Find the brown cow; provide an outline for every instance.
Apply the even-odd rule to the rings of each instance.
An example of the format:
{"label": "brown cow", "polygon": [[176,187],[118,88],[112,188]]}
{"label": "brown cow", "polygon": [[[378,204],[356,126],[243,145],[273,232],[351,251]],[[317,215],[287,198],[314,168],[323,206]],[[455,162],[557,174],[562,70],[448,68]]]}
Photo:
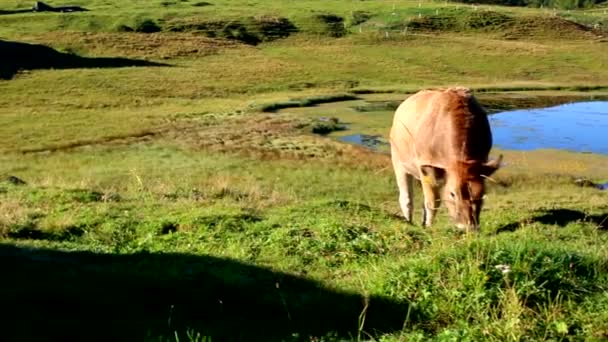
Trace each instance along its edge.
{"label": "brown cow", "polygon": [[435,214],[440,204],[439,188],[443,186],[443,199],[454,222],[461,229],[479,229],[479,216],[483,204],[484,188],[484,179],[494,173],[500,166],[502,155],[496,160],[488,161],[488,155],[492,146],[492,136],[486,112],[467,88],[456,87],[445,89],[419,91],[407,99],[397,108],[390,133],[391,155],[397,182],[400,191],[399,202],[406,220],[412,222],[412,187],[413,177],[422,181],[424,200],[424,209],[423,224],[429,227],[433,222]]}

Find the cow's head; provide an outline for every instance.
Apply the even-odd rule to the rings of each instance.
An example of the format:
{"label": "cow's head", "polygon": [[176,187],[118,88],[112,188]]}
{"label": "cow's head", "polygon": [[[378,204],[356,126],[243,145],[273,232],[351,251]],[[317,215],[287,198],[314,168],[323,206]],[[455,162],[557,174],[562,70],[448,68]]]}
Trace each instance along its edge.
{"label": "cow's head", "polygon": [[485,178],[489,177],[499,168],[503,157],[501,154],[498,159],[489,161],[484,163],[472,162],[458,163],[454,170],[447,171],[446,183],[444,189],[443,198],[450,215],[457,227],[462,229],[479,231],[479,217],[483,204],[483,200],[485,192]]}

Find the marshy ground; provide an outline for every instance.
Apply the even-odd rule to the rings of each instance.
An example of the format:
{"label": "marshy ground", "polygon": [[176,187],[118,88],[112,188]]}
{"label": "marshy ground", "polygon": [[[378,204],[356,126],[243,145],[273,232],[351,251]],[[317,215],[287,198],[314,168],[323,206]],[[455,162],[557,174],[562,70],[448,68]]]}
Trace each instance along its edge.
{"label": "marshy ground", "polygon": [[[481,340],[602,340],[608,337],[607,239],[608,193],[574,181],[582,177],[598,183],[607,181],[608,156],[549,150],[504,152],[506,165],[489,184],[480,235],[466,235],[452,229],[444,209],[432,230],[401,221],[390,156],[332,138],[353,133],[388,134],[388,123],[366,114],[369,109],[391,111],[395,104],[419,88],[459,84],[471,87],[490,111],[541,106],[608,96],[608,47],[603,29],[607,19],[601,8],[569,11],[432,2],[300,1],[288,4],[233,1],[159,1],[124,4],[114,1],[80,1],[87,13],[20,13],[31,3],[0,1],[0,203],[3,314],[1,340],[192,340],[196,341]],[[362,107],[351,112],[340,111],[338,100]],[[420,221],[421,195],[417,187],[415,220]]]}

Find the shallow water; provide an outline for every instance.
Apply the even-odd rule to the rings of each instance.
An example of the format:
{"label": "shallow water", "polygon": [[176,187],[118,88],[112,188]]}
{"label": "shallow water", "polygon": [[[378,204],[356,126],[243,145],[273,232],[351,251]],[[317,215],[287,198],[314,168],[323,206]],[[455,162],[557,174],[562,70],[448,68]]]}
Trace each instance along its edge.
{"label": "shallow water", "polygon": [[528,150],[545,148],[566,150],[578,152],[588,152],[608,155],[608,101],[595,101],[574,103],[539,109],[520,110],[497,113],[490,116],[494,146],[505,149]]}
{"label": "shallow water", "polygon": [[388,148],[388,143],[382,140],[381,136],[377,135],[357,134],[350,135],[346,135],[337,138],[341,141],[358,145],[364,146],[371,149],[381,151]]}
{"label": "shallow water", "polygon": [[[543,108],[498,112],[489,116],[493,135],[493,146],[505,149],[517,150],[556,149],[608,155],[608,101],[594,101],[578,102]],[[313,118],[326,117],[330,116],[339,118],[347,126],[348,130],[331,133],[330,136],[348,143],[362,145],[375,150],[386,151],[388,135],[394,113],[394,108],[403,100],[397,96],[380,95],[376,97],[318,105],[313,107],[287,109],[292,113]]]}

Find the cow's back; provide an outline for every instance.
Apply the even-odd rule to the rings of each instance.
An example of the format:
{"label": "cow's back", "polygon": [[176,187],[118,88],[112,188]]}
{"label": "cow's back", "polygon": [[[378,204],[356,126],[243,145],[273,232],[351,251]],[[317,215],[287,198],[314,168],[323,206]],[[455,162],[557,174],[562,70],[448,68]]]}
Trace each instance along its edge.
{"label": "cow's back", "polygon": [[467,88],[450,88],[441,90],[424,90],[409,97],[396,110],[390,135],[393,153],[397,153],[399,159],[408,172],[417,175],[418,166],[424,164],[431,165],[445,169],[451,163],[457,160],[485,160],[492,144],[489,125],[486,113]]}

